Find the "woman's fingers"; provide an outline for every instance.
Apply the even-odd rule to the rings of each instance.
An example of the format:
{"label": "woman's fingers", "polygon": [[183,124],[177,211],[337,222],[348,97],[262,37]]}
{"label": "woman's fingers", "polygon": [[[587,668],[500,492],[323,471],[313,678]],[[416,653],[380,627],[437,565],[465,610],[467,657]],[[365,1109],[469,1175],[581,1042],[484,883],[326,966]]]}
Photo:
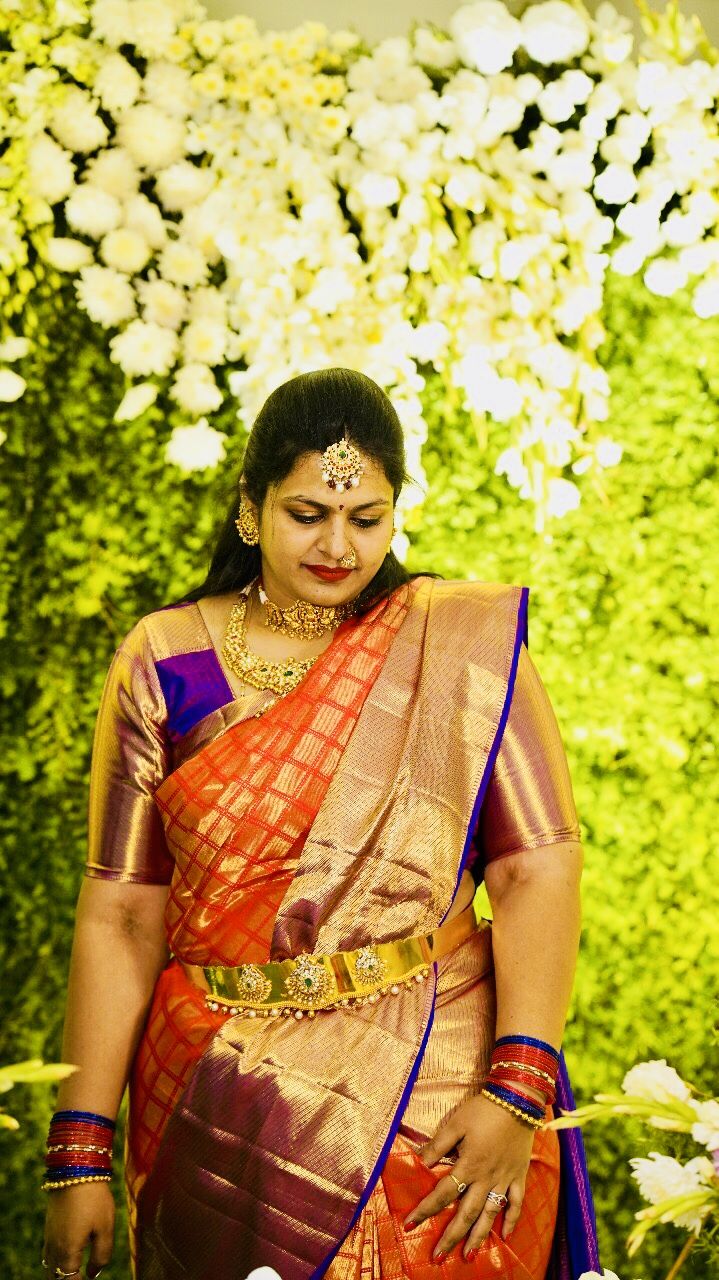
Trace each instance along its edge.
{"label": "woman's fingers", "polygon": [[502,1238],[506,1239],[516,1225],[520,1215],[525,1192],[525,1181],[515,1180],[510,1185],[507,1191],[509,1199],[505,1215],[502,1231]]}
{"label": "woman's fingers", "polygon": [[55,1278],[59,1271],[66,1274],[76,1280],[81,1275],[82,1261],[82,1249],[68,1247],[62,1248],[48,1246],[43,1254],[44,1268],[44,1275]]}
{"label": "woman's fingers", "polygon": [[94,1233],[91,1241],[90,1254],[86,1268],[86,1273],[88,1280],[94,1280],[101,1270],[110,1263],[113,1249],[113,1231],[111,1226],[98,1230]]}
{"label": "woman's fingers", "polygon": [[468,1259],[474,1256],[474,1251],[478,1249],[489,1234],[497,1216],[502,1210],[501,1198],[499,1204],[489,1196],[489,1192],[493,1192],[498,1199],[507,1194],[500,1185],[496,1184],[488,1189],[483,1202],[479,1205],[480,1211],[470,1230],[464,1249],[464,1257]]}
{"label": "woman's fingers", "polygon": [[[404,1221],[405,1228],[412,1224],[416,1225],[445,1208],[458,1198],[458,1189],[454,1179],[448,1174],[442,1177],[430,1193],[418,1203]],[[458,1182],[462,1183],[463,1179],[458,1162],[454,1167],[452,1171]]]}

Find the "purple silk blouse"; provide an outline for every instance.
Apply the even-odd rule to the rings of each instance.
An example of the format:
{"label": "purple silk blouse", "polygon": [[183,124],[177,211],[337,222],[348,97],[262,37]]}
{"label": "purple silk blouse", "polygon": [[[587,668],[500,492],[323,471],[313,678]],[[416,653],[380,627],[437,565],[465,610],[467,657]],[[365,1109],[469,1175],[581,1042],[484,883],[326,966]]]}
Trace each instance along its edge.
{"label": "purple silk blouse", "polygon": [[[143,617],[123,639],[108,670],[95,727],[90,780],[89,837],[85,874],[93,877],[164,885],[172,879],[173,867],[153,793],[169,773],[243,716],[239,704],[228,682],[198,604],[190,603],[157,611]],[[569,771],[558,723],[547,693],[526,645],[522,642],[509,715],[480,812],[468,867],[477,883],[487,863],[516,852],[555,843],[581,840]]]}

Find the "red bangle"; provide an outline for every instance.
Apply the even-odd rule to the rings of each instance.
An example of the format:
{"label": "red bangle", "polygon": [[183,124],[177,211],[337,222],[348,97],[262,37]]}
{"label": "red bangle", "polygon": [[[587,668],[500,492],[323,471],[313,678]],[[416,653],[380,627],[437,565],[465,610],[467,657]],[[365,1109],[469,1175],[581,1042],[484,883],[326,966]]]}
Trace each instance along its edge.
{"label": "red bangle", "polygon": [[489,1080],[510,1085],[517,1083],[536,1090],[544,1095],[548,1103],[554,1103],[556,1096],[555,1086],[540,1077],[521,1070],[504,1067],[492,1067],[490,1070]]}

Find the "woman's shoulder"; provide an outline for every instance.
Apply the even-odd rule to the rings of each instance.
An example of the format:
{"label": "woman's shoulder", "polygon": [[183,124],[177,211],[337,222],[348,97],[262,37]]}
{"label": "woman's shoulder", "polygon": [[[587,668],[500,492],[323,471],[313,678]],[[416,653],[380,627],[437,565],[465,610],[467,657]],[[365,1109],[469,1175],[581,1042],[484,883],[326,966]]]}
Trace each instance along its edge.
{"label": "woman's shoulder", "polygon": [[130,656],[135,655],[158,661],[185,653],[208,648],[210,643],[199,607],[196,602],[183,602],[162,607],[139,617],[132,627],[123,636],[118,647]]}
{"label": "woman's shoulder", "polygon": [[489,580],[467,579],[428,579],[432,584],[432,598],[447,604],[449,608],[455,603],[474,602],[479,605],[505,604],[515,602],[519,603],[522,593],[529,590],[522,585]]}

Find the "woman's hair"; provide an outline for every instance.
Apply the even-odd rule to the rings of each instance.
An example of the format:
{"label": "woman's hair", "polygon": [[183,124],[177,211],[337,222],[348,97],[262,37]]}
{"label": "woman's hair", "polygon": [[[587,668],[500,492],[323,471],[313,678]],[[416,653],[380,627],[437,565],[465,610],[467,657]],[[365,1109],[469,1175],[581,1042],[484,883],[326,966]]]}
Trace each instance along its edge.
{"label": "woman's hair", "polygon": [[[281,483],[302,456],[312,451],[321,451],[344,435],[382,468],[393,489],[394,502],[407,479],[401,422],[389,398],[371,378],[352,368],[331,367],[300,374],[279,385],[266,399],[255,420],[245,447],[241,473],[243,489],[259,510],[263,505],[270,485]],[[259,574],[261,565],[259,546],[247,546],[239,537],[235,523],[239,502],[239,488],[235,483],[231,504],[219,533],[205,580],[175,603],[187,602],[243,588]],[[390,550],[374,577],[355,600],[357,613],[366,612],[372,605],[412,577]]]}

